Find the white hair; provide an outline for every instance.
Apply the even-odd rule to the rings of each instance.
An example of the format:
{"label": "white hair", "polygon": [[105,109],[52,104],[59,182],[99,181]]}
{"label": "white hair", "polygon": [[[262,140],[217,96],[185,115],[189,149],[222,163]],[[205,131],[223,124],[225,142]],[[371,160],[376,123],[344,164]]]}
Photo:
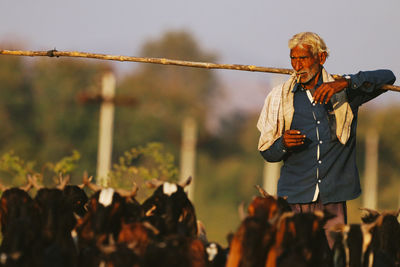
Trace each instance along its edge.
{"label": "white hair", "polygon": [[324,41],[318,34],[311,32],[303,32],[296,34],[289,40],[288,45],[291,50],[297,46],[310,45],[312,54],[316,55],[321,52],[325,52],[328,58],[329,54],[329,50],[326,45]]}

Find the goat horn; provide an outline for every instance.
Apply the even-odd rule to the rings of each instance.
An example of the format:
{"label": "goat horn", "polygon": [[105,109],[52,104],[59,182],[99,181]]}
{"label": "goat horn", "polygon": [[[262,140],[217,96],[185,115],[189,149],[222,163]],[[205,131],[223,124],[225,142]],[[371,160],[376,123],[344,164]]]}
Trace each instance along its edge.
{"label": "goat horn", "polygon": [[122,189],[115,189],[115,191],[123,197],[130,198],[135,197],[138,190],[138,188],[135,182],[134,185],[131,191],[126,190]]}
{"label": "goat horn", "polygon": [[37,175],[30,176],[32,175],[28,174],[27,177],[28,180],[36,190],[39,190],[43,188],[45,186],[39,186],[37,182]]}
{"label": "goat horn", "polygon": [[189,176],[185,181],[181,181],[181,183],[179,183],[180,186],[184,188],[190,184],[192,180],[192,176]]}
{"label": "goat horn", "polygon": [[85,170],[83,177],[83,185],[88,187],[89,188],[93,191],[99,191],[105,188],[102,187],[102,186],[95,184],[91,182],[93,178],[93,176],[88,177],[88,174]]}
{"label": "goat horn", "polygon": [[92,180],[89,180],[87,171],[84,171],[83,175],[83,179],[82,184],[81,184],[77,186],[81,189],[85,189],[83,188],[87,185],[85,184],[89,182]]}
{"label": "goat horn", "polygon": [[269,192],[267,192],[259,185],[255,185],[255,186],[261,195],[262,196],[265,198],[270,196],[271,195],[267,193]]}
{"label": "goat horn", "polygon": [[68,183],[70,179],[70,176],[68,175],[64,178],[63,179],[63,175],[60,171],[59,176],[59,185],[55,188],[62,190],[63,190]]}
{"label": "goat horn", "polygon": [[19,189],[26,191],[24,192],[28,192],[33,186],[31,180],[27,178],[28,182],[25,186],[18,187],[21,188]]}
{"label": "goat horn", "polygon": [[161,181],[157,179],[153,178],[155,179],[153,179],[150,181],[146,181],[146,186],[149,188],[156,188],[163,184],[163,181]]}
{"label": "goat horn", "polygon": [[130,197],[128,198],[135,197],[139,189],[139,188],[136,183],[137,182],[133,182],[132,190],[130,191],[122,189],[118,189],[116,190],[121,196],[126,197]]}

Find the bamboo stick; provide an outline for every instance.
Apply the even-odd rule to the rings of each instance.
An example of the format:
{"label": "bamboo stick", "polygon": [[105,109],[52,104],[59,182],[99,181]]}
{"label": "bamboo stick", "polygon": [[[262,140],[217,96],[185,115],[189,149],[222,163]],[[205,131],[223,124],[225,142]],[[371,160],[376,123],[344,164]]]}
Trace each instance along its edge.
{"label": "bamboo stick", "polygon": [[[39,56],[56,57],[68,57],[87,58],[107,60],[118,61],[124,61],[156,64],[181,66],[211,69],[224,69],[245,71],[260,72],[283,74],[292,74],[294,70],[290,69],[281,68],[263,67],[251,65],[229,64],[221,64],[205,62],[200,62],[177,60],[162,58],[136,57],[128,56],[112,55],[91,53],[72,51],[59,51],[55,50],[43,51],[33,51],[11,50],[0,50],[0,55],[26,56],[35,57]],[[380,88],[382,89],[400,92],[400,86],[390,85],[384,85]],[[341,77],[340,75],[332,75],[336,79]]]}

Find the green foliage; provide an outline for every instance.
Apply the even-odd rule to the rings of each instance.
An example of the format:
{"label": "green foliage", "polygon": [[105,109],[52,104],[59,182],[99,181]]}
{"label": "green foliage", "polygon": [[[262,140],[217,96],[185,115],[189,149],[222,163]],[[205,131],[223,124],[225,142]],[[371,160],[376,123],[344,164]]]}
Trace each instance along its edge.
{"label": "green foliage", "polygon": [[51,163],[51,162],[46,163],[46,169],[47,169],[53,172],[57,175],[57,174],[61,174],[64,175],[70,173],[77,167],[77,163],[80,159],[81,158],[80,153],[76,150],[74,150],[71,156],[67,156],[62,158],[61,160],[55,163]]}
{"label": "green foliage", "polygon": [[2,176],[3,179],[7,180],[7,184],[9,184],[12,186],[18,186],[27,183],[27,175],[37,176],[42,181],[40,182],[45,183],[44,176],[48,176],[50,181],[48,183],[53,184],[60,173],[64,175],[69,174],[74,171],[80,158],[80,153],[74,150],[71,156],[66,156],[62,158],[57,162],[46,162],[43,167],[39,170],[35,169],[37,165],[35,161],[26,161],[22,159],[18,156],[12,151],[3,154],[0,159],[0,171],[3,175]]}
{"label": "green foliage", "polygon": [[22,159],[18,156],[12,151],[2,155],[0,159],[0,170],[3,174],[2,176],[8,180],[8,184],[10,182],[15,185],[20,185],[25,182],[26,182],[26,178],[28,174],[34,174],[34,168],[35,162],[27,162]]}
{"label": "green foliage", "polygon": [[[156,179],[164,181],[177,181],[178,170],[174,163],[174,159],[173,155],[165,151],[164,146],[160,143],[149,143],[146,145],[133,148],[126,152],[119,158],[118,163],[114,164],[109,176],[111,181],[111,186],[117,188],[131,188],[133,181],[143,188],[144,182],[155,178]],[[144,197],[149,192],[145,191],[140,197]]]}

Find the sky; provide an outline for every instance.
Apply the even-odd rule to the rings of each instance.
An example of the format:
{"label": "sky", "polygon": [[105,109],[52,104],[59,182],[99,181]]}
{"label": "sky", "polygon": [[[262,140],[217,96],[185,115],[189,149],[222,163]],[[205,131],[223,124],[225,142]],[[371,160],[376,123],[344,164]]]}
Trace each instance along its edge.
{"label": "sky", "polygon": [[[193,35],[203,49],[220,55],[217,63],[236,64],[246,64],[270,67],[290,68],[288,42],[291,36],[299,32],[310,31],[318,33],[325,41],[331,52],[325,66],[328,71],[336,74],[355,73],[361,70],[371,70],[381,68],[391,69],[400,80],[400,58],[397,53],[400,41],[400,30],[398,16],[400,0],[338,0],[334,1],[322,0],[305,0],[301,1],[281,0],[204,0],[200,1],[184,0],[112,0],[70,0],[66,1],[52,0],[0,0],[0,49],[12,49],[12,47],[3,47],[5,43],[22,43],[25,50],[49,50],[55,48],[60,51],[77,51],[130,56],[139,56],[140,47],[148,40],[160,38],[165,31],[174,30],[187,30]],[[226,90],[228,98],[225,103],[226,109],[260,110],[271,85],[288,77],[283,75],[234,71],[230,70],[209,70],[217,72]],[[379,107],[396,103],[400,98],[400,93],[388,92],[371,105]],[[119,63],[114,63],[120,73],[127,71],[141,63]]]}

